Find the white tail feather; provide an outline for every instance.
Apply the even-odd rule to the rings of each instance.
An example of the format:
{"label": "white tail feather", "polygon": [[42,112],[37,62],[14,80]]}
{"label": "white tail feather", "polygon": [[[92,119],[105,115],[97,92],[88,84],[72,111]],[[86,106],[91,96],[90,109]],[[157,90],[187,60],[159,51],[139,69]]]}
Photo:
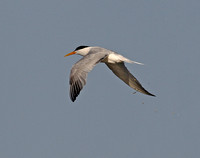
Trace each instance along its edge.
{"label": "white tail feather", "polygon": [[132,62],[132,63],[141,65],[145,65],[144,64],[139,62],[133,61]]}
{"label": "white tail feather", "polygon": [[137,64],[141,65],[145,65],[144,64],[139,62],[133,61],[129,59],[126,58],[125,62]]}
{"label": "white tail feather", "polygon": [[123,55],[117,54],[118,55],[114,54],[115,55],[112,54],[108,56],[111,58],[109,59],[113,58],[116,62],[116,60],[123,61],[128,63],[132,63],[141,65],[145,65],[144,64],[139,62],[133,61],[127,58],[122,56]]}

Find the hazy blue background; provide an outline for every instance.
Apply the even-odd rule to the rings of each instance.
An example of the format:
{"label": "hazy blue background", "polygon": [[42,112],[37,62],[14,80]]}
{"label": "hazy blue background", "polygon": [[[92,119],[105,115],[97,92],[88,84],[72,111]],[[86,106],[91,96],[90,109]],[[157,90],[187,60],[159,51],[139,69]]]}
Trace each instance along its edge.
{"label": "hazy blue background", "polygon": [[[0,158],[134,158],[200,158],[200,91],[200,74],[199,70],[200,50],[200,0],[97,0],[88,0],[1,0],[0,5],[0,136]],[[135,92],[116,77],[112,73],[104,64],[100,64],[89,74],[87,83],[76,102],[72,103],[69,98],[69,74],[72,66],[81,56],[72,56],[64,58],[65,54],[70,52],[80,45],[101,46],[115,51],[133,60],[145,63],[145,66],[127,64],[128,68],[141,82],[146,89],[157,95],[156,99],[139,93],[131,94]]]}

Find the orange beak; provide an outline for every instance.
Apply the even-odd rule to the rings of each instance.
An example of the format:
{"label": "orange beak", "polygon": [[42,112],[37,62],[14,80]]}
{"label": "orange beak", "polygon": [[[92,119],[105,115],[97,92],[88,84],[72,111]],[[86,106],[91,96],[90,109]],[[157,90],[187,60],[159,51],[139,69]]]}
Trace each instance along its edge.
{"label": "orange beak", "polygon": [[65,55],[64,57],[65,57],[72,55],[77,53],[74,51],[70,53]]}

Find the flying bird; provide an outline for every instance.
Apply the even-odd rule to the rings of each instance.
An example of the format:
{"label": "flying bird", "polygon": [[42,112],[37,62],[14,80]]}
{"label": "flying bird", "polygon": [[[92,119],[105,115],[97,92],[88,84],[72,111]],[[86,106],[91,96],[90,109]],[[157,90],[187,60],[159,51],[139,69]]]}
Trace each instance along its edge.
{"label": "flying bird", "polygon": [[83,56],[79,61],[74,64],[71,70],[69,84],[70,82],[70,97],[73,102],[74,102],[79,94],[83,87],[86,83],[88,72],[89,72],[93,69],[96,64],[101,63],[105,63],[112,72],[129,86],[137,91],[138,91],[144,94],[152,96],[156,96],[155,95],[150,93],[146,90],[145,90],[137,79],[129,72],[124,63],[124,62],[131,63],[139,64],[143,65],[143,64],[126,58],[119,54],[113,51],[104,48],[98,47],[84,46],[80,46],[75,49],[75,50],[68,54],[64,56],[64,57],[76,54]]}

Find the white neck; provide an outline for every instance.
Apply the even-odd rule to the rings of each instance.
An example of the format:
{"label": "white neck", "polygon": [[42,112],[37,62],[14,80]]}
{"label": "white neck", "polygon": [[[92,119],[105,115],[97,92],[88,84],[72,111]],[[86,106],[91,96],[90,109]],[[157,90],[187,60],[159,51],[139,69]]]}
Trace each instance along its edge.
{"label": "white neck", "polygon": [[76,54],[83,56],[86,56],[89,52],[91,48],[92,47],[86,47],[86,48],[79,50],[76,51]]}

